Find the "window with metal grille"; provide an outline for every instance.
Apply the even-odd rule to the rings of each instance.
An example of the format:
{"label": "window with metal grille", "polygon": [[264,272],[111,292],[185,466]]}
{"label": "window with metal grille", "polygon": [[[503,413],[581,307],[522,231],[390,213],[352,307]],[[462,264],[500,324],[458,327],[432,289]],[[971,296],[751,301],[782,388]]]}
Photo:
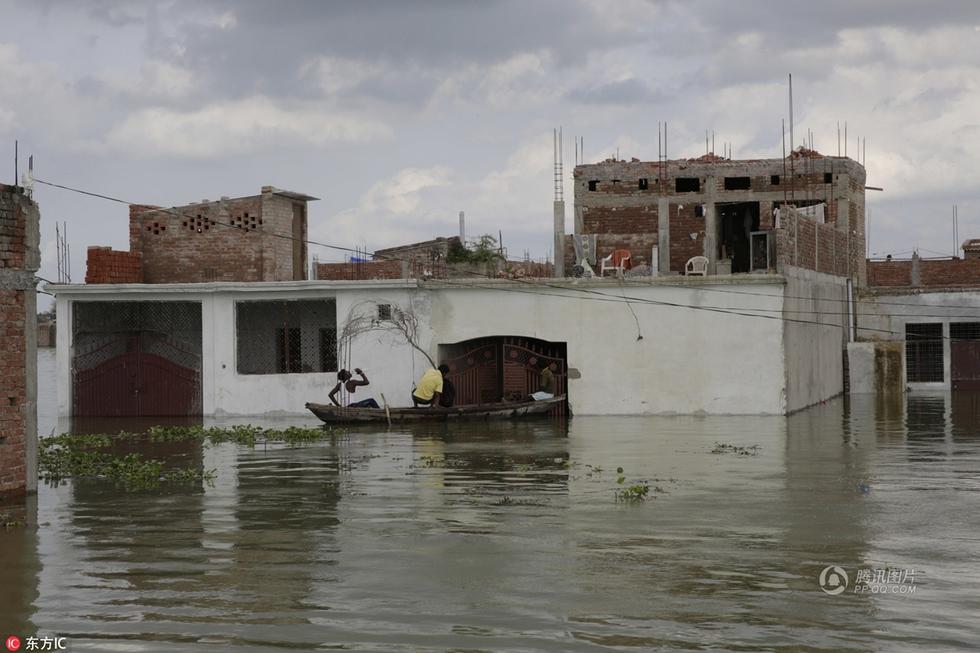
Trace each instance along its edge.
{"label": "window with metal grille", "polygon": [[237,369],[239,374],[267,374],[332,372],[337,370],[336,315],[335,300],[262,301],[244,301],[236,303],[236,329]]}
{"label": "window with metal grille", "polygon": [[378,320],[383,321],[390,321],[392,318],[392,308],[390,304],[378,304],[377,308]]}
{"label": "window with metal grille", "polygon": [[943,342],[943,328],[941,323],[906,324],[906,374],[909,382],[944,382]]}
{"label": "window with metal grille", "polygon": [[953,340],[980,340],[980,322],[970,322],[966,323],[950,323],[950,338]]}

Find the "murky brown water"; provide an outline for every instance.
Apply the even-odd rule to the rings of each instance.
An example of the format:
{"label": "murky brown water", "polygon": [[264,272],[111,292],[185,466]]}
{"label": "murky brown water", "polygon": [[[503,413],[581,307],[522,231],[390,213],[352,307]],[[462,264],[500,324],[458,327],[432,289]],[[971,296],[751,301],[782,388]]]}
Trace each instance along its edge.
{"label": "murky brown water", "polygon": [[[0,634],[61,634],[76,651],[264,651],[285,650],[432,651],[599,651],[603,650],[824,651],[977,650],[980,646],[980,396],[911,397],[905,404],[836,401],[784,419],[743,417],[575,418],[566,427],[547,422],[387,430],[355,430],[333,443],[299,448],[243,449],[228,444],[202,451],[204,465],[219,470],[214,487],[126,495],[96,483],[41,488],[37,500],[38,527],[0,532]],[[914,570],[912,594],[854,594],[853,585],[860,569]],[[615,501],[618,466],[630,482],[646,479],[654,490],[649,500],[632,506]],[[818,576],[827,565],[838,565],[850,575],[847,591],[834,597],[819,589]],[[712,452],[716,443],[759,447],[755,456]]]}

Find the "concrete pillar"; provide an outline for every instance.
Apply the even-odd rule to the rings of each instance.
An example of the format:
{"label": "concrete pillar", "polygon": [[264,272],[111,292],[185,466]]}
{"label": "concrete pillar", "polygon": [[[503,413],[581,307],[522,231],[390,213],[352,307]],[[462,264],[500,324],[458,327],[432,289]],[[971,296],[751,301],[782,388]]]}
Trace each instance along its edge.
{"label": "concrete pillar", "polygon": [[714,201],[709,201],[704,204],[705,216],[705,229],[704,250],[703,255],[709,260],[708,269],[708,274],[712,275],[716,274],[716,266],[718,253],[717,236],[718,232],[717,223],[717,214]]}
{"label": "concrete pillar", "polygon": [[554,276],[558,278],[565,278],[564,265],[564,235],[565,205],[563,200],[554,201]]}
{"label": "concrete pillar", "polygon": [[659,264],[659,273],[661,276],[670,274],[670,244],[669,221],[669,203],[667,198],[662,197],[658,199],[658,242]]}
{"label": "concrete pillar", "polygon": [[920,258],[917,252],[913,252],[911,262],[911,284],[913,287],[917,287],[921,285],[921,273]]}
{"label": "concrete pillar", "polygon": [[35,273],[40,266],[38,206],[19,188],[0,184],[0,333],[0,497],[18,496],[37,490],[37,314]]}

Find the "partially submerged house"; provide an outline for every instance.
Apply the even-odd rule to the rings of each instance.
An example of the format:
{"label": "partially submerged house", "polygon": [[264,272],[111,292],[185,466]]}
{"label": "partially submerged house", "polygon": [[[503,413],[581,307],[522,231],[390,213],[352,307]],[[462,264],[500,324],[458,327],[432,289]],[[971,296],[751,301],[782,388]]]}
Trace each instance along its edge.
{"label": "partially submerged house", "polygon": [[[597,232],[599,249],[617,247],[627,235],[639,260],[644,247],[660,265],[659,274],[633,278],[451,278],[403,273],[450,243],[439,240],[385,253],[376,263],[392,267],[383,279],[348,278],[317,265],[330,279],[305,280],[307,196],[265,187],[261,196],[163,209],[131,209],[131,271],[100,274],[102,250],[92,252],[88,285],[49,285],[57,297],[59,408],[61,415],[241,415],[302,414],[307,401],[324,401],[340,367],[362,367],[371,374],[370,393],[395,405],[407,405],[413,384],[430,364],[425,355],[449,363],[461,403],[486,403],[534,391],[542,365],[551,365],[576,414],[787,414],[843,392],[843,348],[849,337],[848,283],[863,276],[863,260],[855,262],[850,247],[863,251],[863,169],[851,160],[823,161],[829,173],[802,170],[776,182],[772,162],[669,162],[665,165],[616,162],[576,168],[576,232]],[[706,255],[710,265],[701,277],[681,274],[690,255]],[[390,327],[394,317],[411,316],[415,348]],[[228,257],[214,251],[229,246],[239,253]],[[822,196],[807,187],[820,179]],[[353,322],[372,328],[350,333]]]}
{"label": "partially submerged house", "polygon": [[963,257],[922,258],[917,253],[908,258],[871,259],[867,262],[868,286],[857,297],[858,341],[848,345],[851,392],[861,393],[880,392],[899,393],[908,390],[980,390],[980,240],[972,239],[962,243]]}

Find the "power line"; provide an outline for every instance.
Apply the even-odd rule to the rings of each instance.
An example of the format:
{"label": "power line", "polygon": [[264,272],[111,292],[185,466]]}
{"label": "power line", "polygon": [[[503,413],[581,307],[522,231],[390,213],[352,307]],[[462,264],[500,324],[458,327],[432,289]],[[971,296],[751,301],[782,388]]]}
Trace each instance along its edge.
{"label": "power line", "polygon": [[[796,323],[840,327],[847,326],[815,321],[782,317],[786,313],[803,313],[813,315],[831,315],[843,317],[843,312],[799,311],[788,311],[781,309],[760,309],[749,307],[723,307],[694,305],[628,296],[624,293],[619,297],[596,290],[554,285],[541,280],[527,281],[515,279],[509,281],[537,287],[541,286],[566,291],[571,291],[603,297],[602,301],[613,301],[619,303],[638,303],[723,313],[752,317],[783,320]],[[657,283],[661,286],[691,290],[717,292],[784,299],[799,299],[811,301],[847,302],[847,299],[819,298],[761,293],[682,284]],[[262,230],[258,234],[309,244],[339,251],[358,253],[358,249],[301,238],[286,234]],[[140,204],[107,195],[84,190],[39,179],[34,180],[38,183],[130,206]],[[179,212],[176,208],[154,207],[153,211],[165,212],[180,218],[193,217]],[[980,316],[964,316],[909,314],[908,317],[976,318]],[[896,331],[859,326],[859,330],[904,335]],[[899,305],[919,307],[919,304],[875,302],[868,300],[854,300],[864,301],[878,305]],[[236,225],[209,218],[211,224],[239,229]],[[411,262],[410,259],[387,255],[382,255],[374,258]],[[576,298],[563,294],[526,291],[535,294]],[[980,307],[944,305],[948,308],[980,309]],[[777,312],[781,315],[760,315],[760,311]],[[494,278],[487,274],[474,273],[481,277]],[[487,286],[484,288],[502,290],[499,286]],[[464,284],[468,287],[479,287],[474,284]],[[591,297],[583,299],[596,299]]]}

